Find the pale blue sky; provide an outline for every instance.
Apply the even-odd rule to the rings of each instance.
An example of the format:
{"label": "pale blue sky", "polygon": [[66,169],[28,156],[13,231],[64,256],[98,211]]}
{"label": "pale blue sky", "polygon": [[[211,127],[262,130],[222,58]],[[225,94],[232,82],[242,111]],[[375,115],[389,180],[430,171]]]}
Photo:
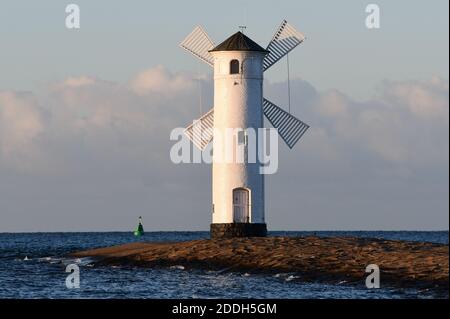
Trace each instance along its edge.
{"label": "pale blue sky", "polygon": [[[30,89],[74,75],[92,75],[103,79],[121,82],[126,81],[140,70],[161,64],[173,71],[184,70],[199,72],[209,72],[208,68],[181,51],[177,45],[197,23],[203,25],[217,44],[237,30],[239,25],[248,25],[247,34],[263,46],[267,44],[281,20],[285,18],[309,37],[301,47],[293,52],[291,60],[292,74],[307,80],[319,89],[336,88],[357,98],[366,98],[373,94],[375,86],[385,79],[393,80],[428,79],[434,74],[448,80],[448,0],[425,1],[421,0],[371,1],[352,0],[348,1],[253,1],[249,0],[209,1],[89,1],[83,0],[73,1],[81,7],[81,29],[76,31],[66,29],[64,23],[65,16],[64,7],[71,2],[54,0],[28,1],[21,0],[9,1],[2,0],[0,7],[0,89]],[[365,28],[365,6],[373,1],[381,7],[381,30],[369,30]],[[271,81],[285,80],[286,75],[285,64],[281,63],[265,75]]]}
{"label": "pale blue sky", "polygon": [[[280,141],[279,171],[266,179],[266,219],[270,230],[365,230],[433,230],[448,229],[449,217],[449,135],[448,109],[449,30],[449,0],[378,0],[212,1],[38,0],[0,0],[0,231],[50,231],[133,230],[137,216],[143,215],[146,230],[208,230],[211,217],[211,167],[207,165],[175,165],[169,160],[170,132],[173,128],[188,125],[199,113],[198,75],[211,74],[211,68],[180,49],[178,44],[198,24],[203,25],[214,41],[219,43],[238,30],[238,25],[247,24],[246,34],[265,47],[284,18],[307,36],[306,42],[290,54],[293,113],[312,127],[291,151]],[[286,60],[282,61],[265,73],[265,96],[280,106],[287,106]],[[381,6],[381,30],[368,30],[365,26],[365,8],[370,2]],[[74,2],[81,7],[81,30],[65,29],[65,6]],[[212,101],[213,88],[211,77],[202,77],[205,104]]]}

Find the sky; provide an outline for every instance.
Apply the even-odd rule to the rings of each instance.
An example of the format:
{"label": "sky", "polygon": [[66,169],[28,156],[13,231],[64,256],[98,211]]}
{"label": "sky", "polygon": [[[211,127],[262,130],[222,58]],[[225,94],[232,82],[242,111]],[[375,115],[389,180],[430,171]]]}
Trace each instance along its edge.
{"label": "sky", "polygon": [[[280,143],[279,172],[266,178],[266,219],[271,230],[448,230],[449,188],[448,90],[449,32],[448,1],[303,1],[226,1],[71,1],[81,8],[81,29],[69,30],[65,27],[65,2],[45,0],[39,2],[0,0],[0,232],[37,231],[104,231],[133,229],[140,214],[147,230],[208,230],[211,217],[211,167],[205,164],[175,165],[169,159],[171,129],[188,125],[199,113],[199,79],[202,86],[202,101],[212,104],[213,90],[211,68],[178,48],[179,42],[197,25],[201,24],[215,42],[219,43],[238,30],[238,25],[247,25],[246,34],[263,46],[267,45],[284,17],[308,38],[289,55],[293,114],[312,126],[292,151]],[[282,60],[265,74],[265,96],[280,106],[288,105],[286,60]],[[368,3],[379,4],[381,29],[367,29],[365,8]]]}

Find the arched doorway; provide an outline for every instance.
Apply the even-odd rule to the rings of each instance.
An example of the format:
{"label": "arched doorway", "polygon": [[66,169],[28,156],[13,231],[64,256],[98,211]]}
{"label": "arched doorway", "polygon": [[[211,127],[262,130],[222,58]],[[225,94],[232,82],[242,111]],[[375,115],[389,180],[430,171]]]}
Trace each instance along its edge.
{"label": "arched doorway", "polygon": [[244,188],[237,188],[233,190],[233,221],[236,223],[250,223],[250,197],[249,190]]}

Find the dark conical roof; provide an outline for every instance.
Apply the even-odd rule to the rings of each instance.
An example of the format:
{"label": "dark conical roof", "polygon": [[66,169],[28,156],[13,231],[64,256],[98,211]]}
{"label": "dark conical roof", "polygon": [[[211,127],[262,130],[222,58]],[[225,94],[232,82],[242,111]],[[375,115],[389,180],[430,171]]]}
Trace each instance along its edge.
{"label": "dark conical roof", "polygon": [[218,51],[250,51],[269,52],[263,48],[255,42],[241,32],[239,31],[231,36],[223,42],[211,50],[209,52]]}

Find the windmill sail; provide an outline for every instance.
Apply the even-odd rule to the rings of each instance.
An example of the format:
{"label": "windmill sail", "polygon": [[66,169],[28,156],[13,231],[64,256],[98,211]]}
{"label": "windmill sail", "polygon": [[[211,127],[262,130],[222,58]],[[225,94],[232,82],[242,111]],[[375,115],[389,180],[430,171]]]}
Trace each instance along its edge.
{"label": "windmill sail", "polygon": [[264,62],[264,72],[288,53],[305,40],[305,36],[299,32],[293,27],[284,19],[281,25],[275,34],[268,46],[267,49],[270,53],[265,57]]}
{"label": "windmill sail", "polygon": [[210,143],[213,137],[214,113],[214,108],[213,108],[205,114],[198,120],[194,120],[193,124],[189,125],[184,132],[187,137],[193,142],[196,147],[202,150]]}
{"label": "windmill sail", "polygon": [[181,47],[211,66],[213,66],[214,62],[212,55],[208,51],[214,48],[214,44],[202,27],[198,26],[180,43]]}
{"label": "windmill sail", "polygon": [[278,129],[278,133],[288,146],[291,149],[298,141],[303,135],[310,126],[306,124],[266,99],[263,99],[263,110],[264,114],[274,128]]}

